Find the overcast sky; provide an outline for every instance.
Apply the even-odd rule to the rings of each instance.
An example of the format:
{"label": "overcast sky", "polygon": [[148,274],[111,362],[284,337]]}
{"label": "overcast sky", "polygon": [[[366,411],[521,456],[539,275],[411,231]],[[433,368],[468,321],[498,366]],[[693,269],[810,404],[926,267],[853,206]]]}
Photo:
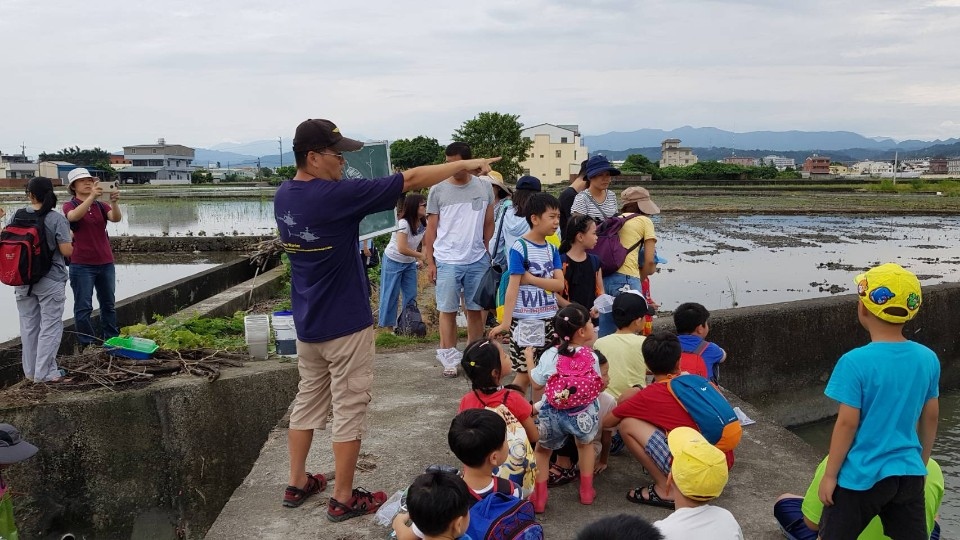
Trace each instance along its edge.
{"label": "overcast sky", "polygon": [[960,0],[729,1],[537,0],[300,2],[284,0],[200,0],[155,2],[87,0],[0,0],[0,51],[4,51],[0,90],[0,150],[10,154],[26,143],[28,156],[70,145],[118,150],[123,144],[145,144],[164,136],[168,142],[208,148],[218,143],[284,137],[286,150],[296,124],[307,117],[331,118],[346,133],[391,140],[425,134],[446,142],[460,123],[485,110],[519,114],[524,124],[577,123],[586,135],[637,129],[712,126],[737,132],[757,130],[850,130],[869,136],[933,139],[960,136]]}

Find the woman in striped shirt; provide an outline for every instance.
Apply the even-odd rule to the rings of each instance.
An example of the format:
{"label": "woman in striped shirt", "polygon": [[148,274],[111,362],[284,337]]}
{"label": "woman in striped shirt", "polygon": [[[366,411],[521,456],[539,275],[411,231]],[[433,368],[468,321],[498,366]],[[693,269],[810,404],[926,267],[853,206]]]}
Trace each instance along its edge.
{"label": "woman in striped shirt", "polygon": [[588,187],[576,195],[571,208],[571,214],[578,214],[590,216],[599,224],[604,220],[618,214],[619,209],[616,194],[608,188],[612,177],[622,173],[610,163],[606,157],[597,155],[588,159],[586,166],[586,182]]}

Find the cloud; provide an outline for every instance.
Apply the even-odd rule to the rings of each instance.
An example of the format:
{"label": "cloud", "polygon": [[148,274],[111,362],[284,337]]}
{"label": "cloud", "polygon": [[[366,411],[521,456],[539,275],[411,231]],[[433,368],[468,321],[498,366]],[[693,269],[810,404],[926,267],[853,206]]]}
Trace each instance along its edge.
{"label": "cloud", "polygon": [[709,124],[732,130],[840,129],[903,138],[958,136],[943,119],[960,117],[960,64],[953,52],[960,46],[960,2],[941,0],[909,4],[891,0],[851,0],[838,12],[836,3],[818,0],[790,4],[757,0],[532,0],[528,2],[497,0],[456,6],[436,0],[413,3],[368,0],[361,5],[254,0],[146,3],[91,0],[84,2],[6,0],[0,43],[9,72],[17,75],[0,88],[0,99],[7,106],[0,146],[5,152],[22,142],[44,151],[89,141],[109,149],[163,137],[186,144],[287,137],[305,117],[331,117],[346,130],[384,139],[428,134],[444,141],[462,121],[485,109],[520,114],[524,123],[578,123],[585,133]]}

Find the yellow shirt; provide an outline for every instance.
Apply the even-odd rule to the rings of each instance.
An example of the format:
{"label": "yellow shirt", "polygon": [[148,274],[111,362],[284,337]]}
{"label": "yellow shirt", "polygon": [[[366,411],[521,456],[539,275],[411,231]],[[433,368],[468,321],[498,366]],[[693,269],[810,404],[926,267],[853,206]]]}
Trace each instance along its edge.
{"label": "yellow shirt", "polygon": [[645,337],[633,334],[624,334],[614,333],[599,339],[594,343],[594,349],[601,352],[608,360],[609,372],[609,383],[605,391],[614,397],[619,398],[622,392],[634,385],[645,386],[647,368],[641,350]]}
{"label": "yellow shirt", "polygon": [[[641,240],[651,239],[656,240],[656,236],[653,223],[651,219],[645,215],[641,215],[632,219],[627,220],[618,233],[622,245],[628,249]],[[634,250],[629,253],[623,265],[619,268],[618,273],[639,278],[640,274],[638,262],[638,254],[643,245],[643,243]],[[621,214],[623,216],[630,214]]]}

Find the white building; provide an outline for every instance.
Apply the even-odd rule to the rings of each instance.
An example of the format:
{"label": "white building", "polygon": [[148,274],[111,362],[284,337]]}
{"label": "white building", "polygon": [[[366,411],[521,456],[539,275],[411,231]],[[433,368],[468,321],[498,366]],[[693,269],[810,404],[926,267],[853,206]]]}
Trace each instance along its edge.
{"label": "white building", "polygon": [[796,166],[795,159],[774,155],[769,155],[762,158],[761,161],[762,165],[767,166],[772,166],[776,167],[778,171],[783,171],[789,168],[796,170]]}
{"label": "white building", "polygon": [[872,161],[869,160],[856,163],[849,168],[856,174],[873,176],[886,175],[892,175],[893,171],[894,171],[892,162],[878,161]]}
{"label": "white building", "polygon": [[948,160],[948,175],[953,178],[960,178],[960,158],[952,158]]}
{"label": "white building", "polygon": [[692,165],[698,162],[698,158],[693,152],[691,148],[684,147],[680,147],[681,139],[667,139],[661,142],[661,158],[659,162],[659,167],[674,166],[687,166]]}
{"label": "white building", "polygon": [[194,156],[194,149],[183,145],[167,144],[161,137],[155,145],[124,146],[124,159],[131,161],[131,165],[118,172],[122,181],[126,183],[181,184],[187,184],[191,183],[192,163]]}
{"label": "white building", "polygon": [[525,174],[534,176],[540,179],[542,183],[549,184],[567,182],[579,172],[580,163],[589,157],[588,147],[583,146],[578,125],[563,125],[541,124],[521,130],[521,136],[533,143],[524,161],[520,164]]}

